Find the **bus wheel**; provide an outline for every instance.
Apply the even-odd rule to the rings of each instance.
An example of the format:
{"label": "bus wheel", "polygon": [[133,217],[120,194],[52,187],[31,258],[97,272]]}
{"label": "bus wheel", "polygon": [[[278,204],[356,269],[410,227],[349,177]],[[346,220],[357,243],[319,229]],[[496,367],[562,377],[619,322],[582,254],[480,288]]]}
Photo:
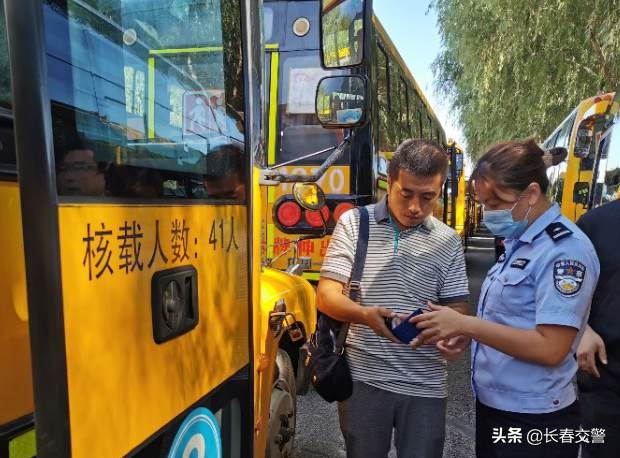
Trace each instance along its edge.
{"label": "bus wheel", "polygon": [[269,458],[292,457],[296,421],[296,400],[295,375],[292,363],[288,354],[284,350],[279,349],[276,359],[277,371],[277,375],[273,385],[270,405],[269,428],[267,443],[267,451],[266,456]]}

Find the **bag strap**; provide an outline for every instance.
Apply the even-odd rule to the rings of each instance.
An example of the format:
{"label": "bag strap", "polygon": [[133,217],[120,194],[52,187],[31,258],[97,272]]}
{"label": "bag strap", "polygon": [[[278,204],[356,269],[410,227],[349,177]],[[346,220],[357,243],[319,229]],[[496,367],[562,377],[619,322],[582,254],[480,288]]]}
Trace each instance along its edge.
{"label": "bag strap", "polygon": [[[369,233],[369,216],[367,208],[363,206],[358,208],[360,216],[357,244],[351,275],[347,286],[348,296],[352,301],[357,302],[359,301],[361,281],[364,269],[368,245]],[[342,349],[346,340],[350,323],[343,323],[339,331],[336,341],[336,345],[338,349]]]}

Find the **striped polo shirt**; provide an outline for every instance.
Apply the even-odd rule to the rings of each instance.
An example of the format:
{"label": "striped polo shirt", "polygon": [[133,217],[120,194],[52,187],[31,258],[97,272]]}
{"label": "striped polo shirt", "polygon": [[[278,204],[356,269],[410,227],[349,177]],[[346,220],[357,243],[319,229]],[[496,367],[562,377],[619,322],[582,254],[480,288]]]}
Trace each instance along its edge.
{"label": "striped polo shirt", "polygon": [[[444,305],[468,300],[468,287],[463,250],[459,236],[453,229],[431,216],[417,226],[399,231],[391,223],[385,198],[376,204],[368,206],[369,218],[369,237],[367,255],[361,282],[360,301],[361,306],[381,306],[403,315],[408,315],[419,307],[427,308],[427,301]],[[424,397],[442,398],[447,396],[447,377],[446,362],[434,345],[425,345],[414,351],[408,345],[392,342],[385,338],[377,336],[369,327],[359,324],[351,324],[346,343],[346,352],[353,379],[393,393]],[[359,211],[350,209],[341,216],[334,230],[321,270],[321,276],[345,283],[349,280],[354,259],[359,227]]]}

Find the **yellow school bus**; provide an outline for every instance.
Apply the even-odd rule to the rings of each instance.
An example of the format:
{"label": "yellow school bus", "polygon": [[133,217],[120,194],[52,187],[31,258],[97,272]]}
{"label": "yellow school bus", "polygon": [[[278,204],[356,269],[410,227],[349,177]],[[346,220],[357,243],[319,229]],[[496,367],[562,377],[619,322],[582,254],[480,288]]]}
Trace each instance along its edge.
{"label": "yellow school bus", "polygon": [[[329,167],[329,160],[315,176],[266,170],[263,155],[262,44],[259,3],[247,0],[164,2],[159,1],[5,0],[2,4],[0,103],[0,213],[4,223],[0,320],[0,456],[16,457],[211,456],[221,457],[290,456],[295,428],[295,393],[306,384],[302,347],[315,325],[314,291],[294,264],[288,272],[265,268],[261,240],[265,188],[274,183],[316,182]],[[365,122],[365,83],[360,78],[325,80],[325,87],[350,96],[357,119],[340,123],[341,128]],[[299,204],[319,212],[321,199],[302,200],[309,192],[300,192]],[[345,145],[338,146],[330,157],[335,161]],[[358,12],[365,14],[364,2],[355,2]],[[321,191],[306,183],[312,195]]]}
{"label": "yellow school bus", "polygon": [[447,150],[449,161],[449,169],[444,187],[443,205],[441,206],[443,213],[440,217],[444,222],[454,228],[461,238],[464,246],[466,248],[468,234],[466,229],[468,224],[467,219],[468,215],[466,205],[466,183],[464,171],[464,153],[454,140],[449,139],[447,145]]}
{"label": "yellow school bus", "polygon": [[595,132],[595,136],[598,140],[596,147],[595,157],[592,181],[590,186],[588,202],[588,208],[591,209],[618,199],[620,199],[620,91],[616,91],[613,102],[609,106],[605,117],[605,121],[601,128]]}
{"label": "yellow school bus", "polygon": [[[265,244],[267,256],[275,267],[285,269],[292,261],[289,245],[301,234],[323,232],[323,218],[330,233],[342,213],[356,206],[376,202],[384,196],[387,188],[387,165],[399,143],[409,138],[431,139],[447,147],[444,130],[434,111],[396,47],[376,16],[372,14],[369,46],[363,54],[363,65],[348,69],[324,67],[321,62],[320,2],[300,0],[264,0],[266,54],[265,59],[268,112],[267,153],[269,166],[295,174],[315,172],[329,153],[329,148],[351,134],[350,147],[319,181],[327,197],[327,203],[321,213],[302,210],[293,200],[290,184],[269,188],[265,210]],[[368,80],[373,104],[369,114],[373,124],[353,129],[325,128],[314,115],[314,96],[318,83],[323,76],[346,73],[362,74]],[[304,278],[318,280],[320,267],[329,243],[329,235],[322,238],[301,241],[298,251],[304,262]],[[435,213],[436,217],[462,232],[464,210],[459,222],[451,212],[451,196],[459,191],[450,184],[445,190]],[[360,48],[336,47],[340,43],[346,43],[347,34],[356,34],[358,29],[354,25],[353,29],[333,38],[330,57],[339,62],[348,62],[354,56],[361,60]],[[331,1],[326,8],[327,13],[342,2]],[[449,176],[452,184],[462,178]],[[463,209],[462,201],[456,214]]]}
{"label": "yellow school bus", "polygon": [[587,211],[589,191],[593,177],[593,172],[595,161],[595,150],[599,140],[594,135],[600,135],[601,126],[605,119],[605,115],[613,99],[614,94],[610,93],[591,97],[580,102],[561,124],[550,135],[543,143],[543,148],[563,147],[567,149],[568,153],[566,160],[548,169],[548,175],[550,180],[549,197],[560,204],[562,213],[571,220],[575,221]]}

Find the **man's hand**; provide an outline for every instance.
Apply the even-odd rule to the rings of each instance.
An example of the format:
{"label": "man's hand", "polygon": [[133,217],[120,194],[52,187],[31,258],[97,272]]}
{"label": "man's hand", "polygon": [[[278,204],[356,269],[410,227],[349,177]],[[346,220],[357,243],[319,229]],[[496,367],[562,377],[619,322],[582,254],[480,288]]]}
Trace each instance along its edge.
{"label": "man's hand", "polygon": [[607,363],[607,358],[605,345],[601,337],[588,324],[579,344],[577,351],[577,361],[580,369],[587,372],[600,379],[600,374],[596,366],[596,355],[605,366]]}
{"label": "man's hand", "polygon": [[451,308],[446,306],[441,306],[428,302],[429,307],[431,310],[410,319],[411,323],[415,324],[418,328],[422,330],[418,336],[411,341],[410,345],[415,349],[424,344],[431,344],[463,334],[462,329],[463,320],[466,316]]}
{"label": "man's hand", "polygon": [[470,345],[471,339],[465,336],[456,336],[446,340],[442,340],[436,343],[436,347],[444,358],[447,360],[452,361],[456,360],[466,348]]}
{"label": "man's hand", "polygon": [[384,337],[396,343],[401,343],[392,333],[387,327],[385,323],[385,318],[393,318],[397,315],[395,313],[383,307],[373,306],[364,307],[363,315],[364,317],[363,324],[369,327],[379,336]]}

